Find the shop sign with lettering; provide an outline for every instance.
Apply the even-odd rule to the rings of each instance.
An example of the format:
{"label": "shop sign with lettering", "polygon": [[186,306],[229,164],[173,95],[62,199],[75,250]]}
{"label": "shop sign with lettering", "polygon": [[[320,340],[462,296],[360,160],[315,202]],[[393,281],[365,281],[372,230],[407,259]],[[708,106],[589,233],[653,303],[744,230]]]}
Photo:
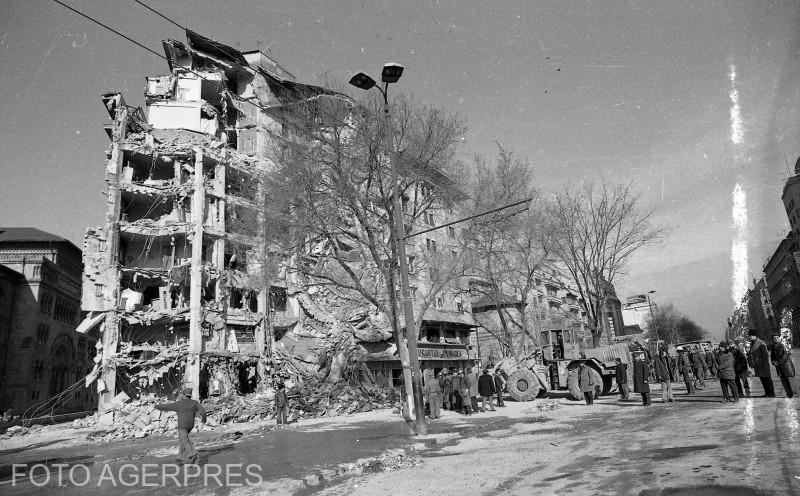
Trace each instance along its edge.
{"label": "shop sign with lettering", "polygon": [[468,355],[465,347],[441,348],[432,348],[420,346],[419,345],[418,352],[419,359],[424,360],[428,359],[449,360],[468,360]]}

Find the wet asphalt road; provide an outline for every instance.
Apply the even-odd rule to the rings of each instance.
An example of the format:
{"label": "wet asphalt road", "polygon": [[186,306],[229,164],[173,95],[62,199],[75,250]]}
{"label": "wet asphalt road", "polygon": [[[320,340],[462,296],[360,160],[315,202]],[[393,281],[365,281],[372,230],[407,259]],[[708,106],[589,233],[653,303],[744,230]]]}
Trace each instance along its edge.
{"label": "wet asphalt road", "polygon": [[[113,475],[127,463],[134,469],[147,464],[162,465],[173,461],[174,439],[147,439],[101,446],[87,445],[67,450],[42,446],[0,452],[0,494],[107,494],[111,488],[114,494],[259,494],[262,490],[275,494],[476,494],[605,494],[677,495],[800,494],[800,427],[796,400],[781,398],[754,398],[734,404],[722,402],[718,382],[710,380],[706,390],[690,397],[676,384],[677,402],[662,404],[656,389],[653,406],[645,408],[636,400],[622,402],[613,397],[600,399],[593,407],[563,400],[559,409],[540,413],[535,403],[513,404],[496,412],[466,417],[448,412],[443,420],[433,423],[427,440],[407,437],[405,425],[387,412],[376,420],[336,419],[321,426],[255,433],[231,443],[212,432],[198,434],[199,445],[222,447],[201,454],[204,465],[257,464],[260,478],[258,486],[251,488],[243,477],[233,480],[245,483],[244,487],[220,487],[214,480],[175,485],[168,479],[162,487],[123,486],[118,479],[114,488],[107,477],[99,487],[95,484],[109,466]],[[335,477],[331,482],[310,486],[300,481],[306,476],[335,470],[339,464],[379,455],[389,448],[416,446],[421,465],[394,472]],[[55,480],[37,487],[44,479],[24,480],[15,485],[8,484],[11,463],[85,465],[90,482],[84,486],[66,485],[58,487]],[[753,395],[763,394],[759,385],[753,383]]]}

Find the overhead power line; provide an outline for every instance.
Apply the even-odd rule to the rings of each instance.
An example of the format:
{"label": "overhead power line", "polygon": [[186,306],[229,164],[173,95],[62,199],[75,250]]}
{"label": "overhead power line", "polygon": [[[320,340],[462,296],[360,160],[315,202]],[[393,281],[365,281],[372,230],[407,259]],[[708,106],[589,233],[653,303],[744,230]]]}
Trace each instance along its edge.
{"label": "overhead power line", "polygon": [[183,29],[184,31],[188,29],[155,9],[151,7],[139,0],[133,0],[137,3],[161,17],[179,28]]}
{"label": "overhead power line", "polygon": [[[217,82],[208,79],[201,74],[189,67],[184,66],[153,50],[142,44],[118,30],[113,28],[89,15],[74,8],[66,4],[59,0],[52,0],[56,3],[128,41],[154,55],[194,75],[207,82]],[[348,123],[318,105],[317,109],[319,113],[328,117],[333,121],[355,132],[359,131]],[[189,31],[189,29],[153,8],[145,4],[139,0],[133,0],[152,12],[185,31]],[[263,111],[268,111],[271,109],[251,100],[243,99],[235,95],[231,94],[232,97],[241,102],[247,103]],[[296,93],[296,90],[287,86],[284,82],[275,77],[275,84],[292,93]],[[386,153],[391,153],[386,147],[384,143],[380,143],[376,145]],[[220,46],[219,48],[222,52],[233,58],[237,58]],[[345,155],[348,159],[355,160],[354,156],[349,156]],[[268,133],[273,134],[268,129],[264,128]]]}

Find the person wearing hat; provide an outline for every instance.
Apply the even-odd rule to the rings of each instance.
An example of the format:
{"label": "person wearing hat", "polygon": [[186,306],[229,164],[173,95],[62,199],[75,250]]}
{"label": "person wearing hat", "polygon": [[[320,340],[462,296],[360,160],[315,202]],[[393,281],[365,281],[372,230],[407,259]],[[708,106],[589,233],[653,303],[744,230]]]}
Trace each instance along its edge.
{"label": "person wearing hat", "polygon": [[628,385],[628,379],[627,364],[622,362],[621,358],[617,357],[615,360],[615,377],[618,387],[620,395],[620,400],[628,400],[630,396],[630,391]]}
{"label": "person wearing hat", "polygon": [[653,361],[655,376],[661,384],[662,403],[673,402],[672,386],[673,374],[668,359],[666,350],[662,349],[657,357]]}
{"label": "person wearing hat", "polygon": [[441,414],[440,409],[441,391],[441,387],[438,380],[433,375],[433,371],[427,369],[423,375],[424,379],[423,392],[424,397],[428,400],[429,405],[430,417],[432,419],[439,419]]}
{"label": "person wearing hat", "polygon": [[452,405],[454,411],[461,411],[464,406],[464,400],[462,396],[465,385],[464,375],[462,370],[458,370],[451,382],[452,384],[453,401]]}
{"label": "person wearing hat", "polygon": [[447,368],[444,368],[439,374],[438,378],[442,394],[442,405],[444,409],[449,410],[451,409],[452,395],[452,379],[449,373]]}
{"label": "person wearing hat", "polygon": [[495,371],[494,375],[495,391],[496,391],[497,405],[499,407],[505,407],[503,396],[503,394],[506,384],[506,380],[503,376],[502,370],[498,367]]}
{"label": "person wearing hat", "polygon": [[721,385],[724,401],[736,402],[739,399],[735,385],[735,358],[726,341],[719,342],[720,353],[717,365],[718,369],[718,376]]}
{"label": "person wearing hat", "polygon": [[650,373],[650,368],[645,359],[645,351],[634,352],[633,380],[634,378],[634,392],[641,394],[643,406],[651,406],[649,381]]}
{"label": "person wearing hat", "polygon": [[771,373],[769,363],[769,352],[766,343],[757,336],[757,331],[753,329],[749,329],[749,336],[751,343],[748,355],[748,360],[754,372],[754,375],[760,379],[765,393],[763,397],[775,397],[774,386],[771,377]]}
{"label": "person wearing hat", "polygon": [[281,429],[285,427],[288,421],[288,396],[285,388],[285,384],[283,380],[278,380],[275,396],[276,420],[277,428]]}
{"label": "person wearing hat", "polygon": [[182,392],[182,398],[175,402],[171,403],[155,405],[155,408],[162,411],[175,411],[177,414],[177,427],[179,443],[179,451],[177,457],[178,463],[195,463],[197,458],[197,453],[189,438],[189,432],[193,429],[196,415],[201,416],[202,423],[206,424],[206,412],[202,405],[197,401],[192,399],[192,388],[185,388]]}
{"label": "person wearing hat", "polygon": [[696,391],[694,386],[693,371],[692,364],[687,351],[684,347],[678,347],[677,350],[679,352],[678,367],[683,377],[687,390],[687,394],[694,394]]}
{"label": "person wearing hat", "polygon": [[481,411],[485,412],[487,408],[487,404],[490,411],[495,411],[495,409],[492,400],[496,392],[494,377],[490,374],[488,369],[484,369],[478,380],[478,388],[479,396],[481,399]]}
{"label": "person wearing hat", "polygon": [[694,346],[690,354],[690,358],[692,362],[694,375],[697,381],[696,388],[701,390],[705,390],[705,376],[707,368],[705,360],[705,354],[698,346]]}
{"label": "person wearing hat", "polygon": [[472,367],[472,369],[467,371],[465,377],[468,388],[468,396],[471,406],[472,412],[476,413],[480,411],[478,401],[479,391],[478,387],[479,373],[479,368],[477,365]]}
{"label": "person wearing hat", "polygon": [[787,398],[793,398],[793,387],[791,379],[795,374],[794,366],[792,362],[790,353],[781,341],[781,335],[780,330],[773,332],[773,342],[770,347],[770,357],[783,386]]}
{"label": "person wearing hat", "polygon": [[735,345],[730,347],[732,353],[734,357],[734,361],[735,383],[739,397],[751,398],[749,379],[748,376],[748,365],[747,358],[742,348],[743,345],[741,339],[736,338]]}

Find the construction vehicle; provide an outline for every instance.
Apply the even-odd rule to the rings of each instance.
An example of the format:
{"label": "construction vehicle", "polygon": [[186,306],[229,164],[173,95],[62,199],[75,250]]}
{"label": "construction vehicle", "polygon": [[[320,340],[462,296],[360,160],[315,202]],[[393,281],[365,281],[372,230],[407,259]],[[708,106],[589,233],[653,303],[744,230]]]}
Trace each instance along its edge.
{"label": "construction vehicle", "polygon": [[501,369],[507,376],[506,390],[516,401],[530,401],[538,397],[544,397],[548,391],[568,391],[571,399],[576,400],[582,399],[583,395],[578,384],[578,370],[581,363],[585,363],[594,378],[596,397],[608,394],[613,387],[616,367],[615,359],[620,358],[623,363],[632,363],[631,351],[643,348],[638,342],[615,344],[581,351],[574,330],[549,330],[540,332],[542,347],[531,355],[517,362],[513,359],[509,358],[500,361],[495,367]]}

